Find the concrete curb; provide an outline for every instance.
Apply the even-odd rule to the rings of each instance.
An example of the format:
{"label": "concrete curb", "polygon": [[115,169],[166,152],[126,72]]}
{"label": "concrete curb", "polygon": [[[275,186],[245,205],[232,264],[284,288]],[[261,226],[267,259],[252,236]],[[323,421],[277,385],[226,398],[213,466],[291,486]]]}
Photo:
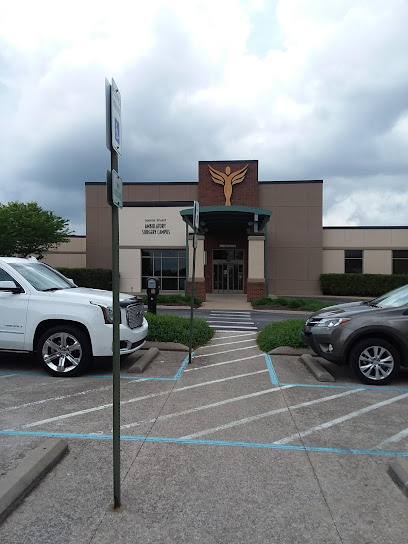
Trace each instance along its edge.
{"label": "concrete curb", "polygon": [[312,355],[314,354],[313,350],[306,348],[301,348],[301,349],[289,347],[290,346],[281,346],[276,348],[275,348],[269,352],[268,351],[269,355],[291,355],[295,356],[297,355],[308,354]]}
{"label": "concrete curb", "polygon": [[50,438],[41,445],[27,453],[18,466],[0,478],[0,522],[2,522],[23,499],[30,491],[57,463],[65,454],[68,450],[68,445],[64,440],[57,438]]}
{"label": "concrete curb", "polygon": [[143,346],[142,350],[147,350],[151,348],[158,348],[159,350],[166,351],[180,351],[187,352],[189,351],[189,347],[179,343],[171,342],[146,342]]}
{"label": "concrete curb", "polygon": [[391,462],[389,466],[388,473],[395,482],[402,490],[404,494],[408,497],[408,459],[398,459]]}
{"label": "concrete curb", "polygon": [[156,347],[152,347],[146,351],[134,364],[127,369],[127,373],[142,373],[158,354],[160,350]]}
{"label": "concrete curb", "polygon": [[318,381],[327,382],[335,382],[335,378],[326,370],[320,365],[316,359],[309,354],[303,353],[299,359],[308,369]]}

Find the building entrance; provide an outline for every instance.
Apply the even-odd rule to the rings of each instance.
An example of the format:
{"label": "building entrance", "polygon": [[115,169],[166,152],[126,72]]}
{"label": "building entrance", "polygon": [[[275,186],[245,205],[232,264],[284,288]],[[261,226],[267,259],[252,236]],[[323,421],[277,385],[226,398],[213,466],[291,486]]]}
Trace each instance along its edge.
{"label": "building entrance", "polygon": [[213,249],[213,293],[244,293],[244,253],[242,249],[227,249]]}

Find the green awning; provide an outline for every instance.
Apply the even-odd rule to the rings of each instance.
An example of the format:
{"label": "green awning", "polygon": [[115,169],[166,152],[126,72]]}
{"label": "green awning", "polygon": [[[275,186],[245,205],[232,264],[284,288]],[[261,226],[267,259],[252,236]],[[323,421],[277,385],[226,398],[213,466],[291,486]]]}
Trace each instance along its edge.
{"label": "green awning", "polygon": [[[271,211],[266,209],[243,206],[209,206],[205,207],[200,207],[199,214],[199,220],[200,226],[199,231],[202,233],[209,232],[220,229],[224,227],[235,228],[249,232],[262,232],[269,220],[271,215]],[[188,208],[180,212],[183,220],[193,229],[193,208]]]}

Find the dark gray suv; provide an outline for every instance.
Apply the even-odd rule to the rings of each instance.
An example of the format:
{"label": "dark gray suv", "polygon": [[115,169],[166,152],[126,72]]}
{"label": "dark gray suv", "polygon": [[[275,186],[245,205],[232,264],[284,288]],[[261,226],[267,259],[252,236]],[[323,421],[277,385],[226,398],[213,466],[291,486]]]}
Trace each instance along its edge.
{"label": "dark gray suv", "polygon": [[408,284],[371,301],[363,302],[354,302],[327,307],[314,313],[306,322],[302,330],[302,339],[308,345],[320,356],[335,364],[349,364],[361,381],[374,385],[386,384],[398,373],[400,366],[408,367]]}

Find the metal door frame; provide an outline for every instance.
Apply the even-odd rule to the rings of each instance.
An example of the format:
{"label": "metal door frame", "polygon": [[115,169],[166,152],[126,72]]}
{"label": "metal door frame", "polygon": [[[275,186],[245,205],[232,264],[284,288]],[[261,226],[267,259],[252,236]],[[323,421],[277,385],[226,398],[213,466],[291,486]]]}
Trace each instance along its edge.
{"label": "metal door frame", "polygon": [[[231,261],[223,260],[213,260],[212,275],[212,292],[218,294],[222,293],[231,294],[240,294],[244,293],[244,260],[235,260]],[[223,284],[221,288],[215,288],[215,275],[216,267],[219,267],[222,275],[225,269],[227,272],[227,286],[225,289]],[[234,268],[238,277],[238,288],[234,289],[235,285],[234,284]],[[232,268],[233,270],[232,274],[233,278],[233,286],[230,285],[230,281],[231,277],[229,272]],[[238,276],[241,272],[241,277]],[[239,289],[240,285],[241,283],[241,289]]]}

